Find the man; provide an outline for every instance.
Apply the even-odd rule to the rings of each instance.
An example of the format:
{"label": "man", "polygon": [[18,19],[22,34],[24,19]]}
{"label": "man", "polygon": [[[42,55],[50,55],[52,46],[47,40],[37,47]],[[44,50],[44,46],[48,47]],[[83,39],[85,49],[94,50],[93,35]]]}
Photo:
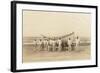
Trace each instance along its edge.
{"label": "man", "polygon": [[44,39],[42,39],[41,44],[41,51],[44,51]]}
{"label": "man", "polygon": [[58,42],[58,50],[61,51],[61,46],[62,42],[61,39],[58,39],[57,44]]}
{"label": "man", "polygon": [[42,46],[41,47],[42,42],[41,38],[38,43],[39,52],[41,50]]}
{"label": "man", "polygon": [[47,48],[47,39],[44,39],[43,43],[44,45],[44,49],[46,52]]}
{"label": "man", "polygon": [[79,50],[79,46],[80,40],[78,36],[77,36],[75,40],[75,46],[76,50]]}
{"label": "man", "polygon": [[51,44],[51,39],[49,39],[48,42],[48,51],[51,51],[51,47],[52,43]]}
{"label": "man", "polygon": [[37,41],[36,38],[33,42],[34,46],[35,49],[37,46]]}
{"label": "man", "polygon": [[45,43],[45,50],[48,50],[48,40],[46,38]]}
{"label": "man", "polygon": [[52,51],[55,51],[55,47],[56,41],[54,40],[52,40]]}
{"label": "man", "polygon": [[34,39],[32,43],[33,43],[33,51],[34,51],[38,50],[36,48],[36,39]]}
{"label": "man", "polygon": [[68,38],[68,50],[71,51],[71,45],[72,43],[71,38]]}

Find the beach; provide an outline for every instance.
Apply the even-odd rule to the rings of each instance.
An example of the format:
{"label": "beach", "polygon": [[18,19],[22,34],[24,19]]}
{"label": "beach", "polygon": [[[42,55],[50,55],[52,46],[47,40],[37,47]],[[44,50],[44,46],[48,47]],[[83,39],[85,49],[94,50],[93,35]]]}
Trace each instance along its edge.
{"label": "beach", "polygon": [[80,46],[79,45],[78,50],[70,51],[52,51],[54,52],[48,51],[39,51],[38,48],[35,48],[31,45],[29,45],[25,46],[24,44],[23,49],[23,54],[22,52],[23,56],[22,54],[23,58],[23,63],[38,62],[54,61],[60,61],[67,60],[65,61],[76,60],[86,60],[91,58],[91,52],[90,45],[86,46]]}

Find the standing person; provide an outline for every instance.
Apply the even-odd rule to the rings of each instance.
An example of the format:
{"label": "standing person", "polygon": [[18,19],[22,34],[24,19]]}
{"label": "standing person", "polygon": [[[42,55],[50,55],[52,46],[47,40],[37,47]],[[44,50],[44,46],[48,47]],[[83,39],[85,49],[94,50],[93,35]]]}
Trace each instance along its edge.
{"label": "standing person", "polygon": [[44,51],[44,39],[42,39],[41,44],[41,51]]}
{"label": "standing person", "polygon": [[35,38],[34,45],[36,49],[37,46],[37,40]]}
{"label": "standing person", "polygon": [[46,45],[47,47],[47,40],[45,38],[43,42],[44,44],[44,51],[48,50],[47,49]]}
{"label": "standing person", "polygon": [[45,43],[45,49],[47,52],[48,48],[48,40],[46,38]]}
{"label": "standing person", "polygon": [[41,38],[38,43],[39,48],[39,52],[40,51],[42,47],[41,46],[42,42]]}
{"label": "standing person", "polygon": [[58,39],[57,43],[58,41],[58,49],[60,52],[62,47],[61,46],[62,43],[61,39]]}
{"label": "standing person", "polygon": [[71,45],[72,43],[71,38],[68,38],[68,50],[71,51]]}
{"label": "standing person", "polygon": [[49,41],[48,45],[49,51],[52,51],[53,47],[52,46],[53,44],[51,39],[49,39]]}
{"label": "standing person", "polygon": [[75,44],[76,46],[75,41],[76,40],[72,40],[71,49],[73,52],[75,49]]}
{"label": "standing person", "polygon": [[49,51],[50,46],[50,42],[48,38],[47,40],[47,51]]}
{"label": "standing person", "polygon": [[40,46],[40,40],[38,38],[36,42],[37,44],[37,48],[36,46],[37,50],[38,52],[40,50],[39,46],[40,48],[39,44]]}
{"label": "standing person", "polygon": [[79,46],[80,40],[78,36],[77,36],[75,40],[75,49],[78,50],[79,50]]}
{"label": "standing person", "polygon": [[36,39],[34,39],[33,42],[33,51],[36,51]]}
{"label": "standing person", "polygon": [[50,40],[50,51],[54,51],[55,47],[55,41],[54,40]]}
{"label": "standing person", "polygon": [[35,51],[38,51],[38,40],[36,38],[34,44],[35,42],[34,46],[36,47],[33,47],[37,50]]}
{"label": "standing person", "polygon": [[54,40],[52,40],[52,47],[53,47],[52,51],[55,51],[55,47],[56,41]]}

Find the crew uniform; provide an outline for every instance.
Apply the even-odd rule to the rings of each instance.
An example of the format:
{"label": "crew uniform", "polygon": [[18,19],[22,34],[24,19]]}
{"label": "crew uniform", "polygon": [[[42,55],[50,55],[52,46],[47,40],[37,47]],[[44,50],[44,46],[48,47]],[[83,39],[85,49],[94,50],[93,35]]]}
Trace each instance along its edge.
{"label": "crew uniform", "polygon": [[78,36],[75,40],[75,49],[78,50],[79,50],[79,46],[80,40]]}

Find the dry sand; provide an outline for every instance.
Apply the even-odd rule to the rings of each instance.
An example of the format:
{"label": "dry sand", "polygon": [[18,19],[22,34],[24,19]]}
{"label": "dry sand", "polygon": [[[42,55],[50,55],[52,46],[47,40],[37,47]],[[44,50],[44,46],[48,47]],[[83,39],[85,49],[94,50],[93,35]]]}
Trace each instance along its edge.
{"label": "dry sand", "polygon": [[65,61],[70,60],[81,60],[90,59],[91,57],[91,52],[90,54],[91,50],[90,52],[90,46],[83,46],[79,47],[79,50],[75,51],[68,51],[58,52],[60,51],[53,52],[43,51],[39,52],[41,51],[36,51],[35,48],[34,48],[31,46],[23,46],[23,63],[34,62],[49,61],[56,61],[67,60]]}

